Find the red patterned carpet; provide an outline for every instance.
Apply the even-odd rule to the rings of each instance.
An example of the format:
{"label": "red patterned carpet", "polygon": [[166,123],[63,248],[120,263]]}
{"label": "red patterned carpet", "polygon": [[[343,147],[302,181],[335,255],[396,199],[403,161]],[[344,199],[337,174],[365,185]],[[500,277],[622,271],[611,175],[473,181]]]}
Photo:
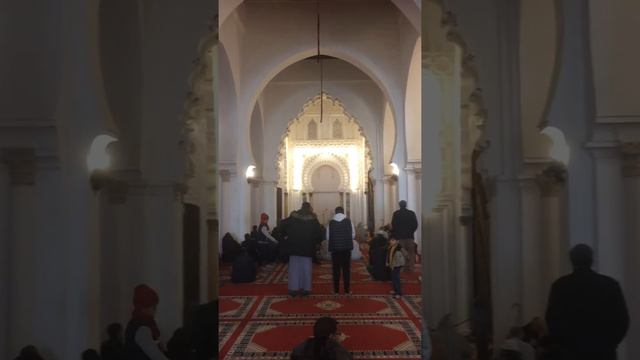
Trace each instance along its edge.
{"label": "red patterned carpet", "polygon": [[226,265],[221,266],[219,345],[221,359],[288,359],[292,348],[311,335],[314,320],[322,316],[332,316],[339,321],[339,330],[346,335],[343,345],[352,353],[355,359],[420,359],[420,295],[419,273],[402,274],[404,296],[400,301],[389,296],[390,283],[371,280],[363,259],[352,263],[352,296],[332,296],[331,262],[314,265],[312,295],[306,298],[291,298],[287,295],[287,264],[274,264],[261,268],[256,282],[248,284],[234,284],[229,281],[230,266]]}

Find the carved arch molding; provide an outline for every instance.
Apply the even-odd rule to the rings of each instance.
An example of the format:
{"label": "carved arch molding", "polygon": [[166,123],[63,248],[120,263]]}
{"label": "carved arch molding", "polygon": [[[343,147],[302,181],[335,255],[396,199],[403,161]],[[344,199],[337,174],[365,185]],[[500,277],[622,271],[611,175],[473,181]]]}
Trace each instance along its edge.
{"label": "carved arch molding", "polygon": [[313,187],[311,181],[312,176],[315,171],[322,166],[329,166],[338,171],[340,178],[339,192],[347,191],[350,183],[348,163],[347,163],[346,159],[340,156],[332,154],[330,155],[319,154],[311,156],[305,160],[303,167],[303,192],[313,192]]}

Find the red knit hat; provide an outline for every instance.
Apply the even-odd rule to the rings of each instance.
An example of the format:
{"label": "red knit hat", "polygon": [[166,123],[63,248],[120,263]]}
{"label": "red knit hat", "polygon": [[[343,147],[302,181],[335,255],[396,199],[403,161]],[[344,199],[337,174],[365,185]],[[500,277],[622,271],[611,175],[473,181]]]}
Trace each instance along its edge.
{"label": "red knit hat", "polygon": [[261,213],[260,218],[261,223],[264,223],[268,221],[269,217],[266,213]]}
{"label": "red knit hat", "polygon": [[136,309],[152,307],[159,303],[159,299],[158,295],[154,289],[144,284],[142,284],[135,287],[134,291],[133,304]]}

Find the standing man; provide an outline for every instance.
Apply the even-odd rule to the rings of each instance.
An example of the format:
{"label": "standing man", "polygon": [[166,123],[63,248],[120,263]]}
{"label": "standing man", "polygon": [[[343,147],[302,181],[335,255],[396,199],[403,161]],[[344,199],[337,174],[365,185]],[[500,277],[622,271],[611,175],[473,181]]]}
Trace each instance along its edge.
{"label": "standing man", "polygon": [[591,269],[593,262],[593,251],[588,245],[580,244],[572,248],[570,252],[570,257],[573,268],[573,273],[562,277],[554,282],[551,289],[546,314],[546,319],[550,335],[557,348],[553,349],[553,359],[572,360],[616,360],[616,348],[624,338],[629,326],[629,318],[625,300],[621,289],[617,281],[607,276],[599,274]]}
{"label": "standing man", "polygon": [[339,294],[340,273],[342,271],[344,285],[344,291],[347,295],[351,294],[350,289],[350,271],[351,253],[353,249],[353,241],[355,237],[355,229],[350,219],[345,216],[343,207],[339,206],[335,208],[335,215],[329,223],[326,230],[326,237],[328,240],[328,249],[331,254],[333,275],[334,292],[335,296]]}
{"label": "standing man", "polygon": [[414,234],[418,226],[417,218],[415,212],[407,209],[407,203],[404,199],[399,202],[400,209],[393,213],[391,227],[392,225],[392,236],[398,240],[401,246],[407,262],[404,268],[404,272],[413,272],[416,254],[416,245],[414,239]]}
{"label": "standing man", "polygon": [[287,220],[283,224],[283,232],[287,238],[286,240],[289,254],[288,279],[288,284],[289,294],[293,297],[298,295],[303,296],[307,296],[311,290],[312,264],[312,260],[316,247],[322,240],[322,230],[317,218],[309,202],[303,202],[301,209],[293,212]]}

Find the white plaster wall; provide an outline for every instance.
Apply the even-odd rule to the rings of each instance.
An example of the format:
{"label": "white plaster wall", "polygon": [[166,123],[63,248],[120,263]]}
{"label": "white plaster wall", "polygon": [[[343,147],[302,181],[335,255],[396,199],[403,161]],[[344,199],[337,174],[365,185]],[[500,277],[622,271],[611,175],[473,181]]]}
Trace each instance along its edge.
{"label": "white plaster wall", "polygon": [[143,176],[156,182],[169,182],[179,180],[182,175],[184,161],[178,147],[180,132],[182,125],[180,120],[184,110],[186,97],[189,90],[188,79],[193,69],[193,59],[198,56],[197,51],[198,42],[207,34],[207,20],[217,12],[216,4],[207,0],[198,0],[190,2],[188,6],[168,0],[144,3],[141,7],[141,35],[144,40],[141,56],[144,60],[142,79],[143,96],[141,100],[142,115],[141,154]]}
{"label": "white plaster wall", "polygon": [[421,154],[424,170],[422,174],[422,193],[424,216],[430,215],[438,204],[438,199],[442,185],[442,152],[440,136],[443,116],[443,109],[442,86],[440,78],[427,69],[423,69],[422,74],[422,129],[421,133],[422,149],[422,154]]}
{"label": "white plaster wall", "polygon": [[394,125],[395,123],[393,117],[392,111],[389,103],[385,101],[384,108],[384,115],[383,130],[381,139],[380,143],[382,146],[383,161],[384,171],[380,176],[385,175],[383,174],[389,175],[391,174],[391,170],[389,165],[392,161],[393,150],[395,146],[395,138],[396,140],[395,132],[396,130]]}
{"label": "white plaster wall", "polygon": [[589,1],[590,39],[590,44],[596,99],[596,114],[597,118],[640,121],[640,103],[637,97],[631,94],[637,94],[637,88],[640,81],[640,72],[637,67],[640,62],[640,47],[636,46],[634,38],[640,31],[640,2],[633,0],[619,0],[617,1]]}
{"label": "white plaster wall", "polygon": [[551,96],[556,60],[557,43],[559,39],[557,32],[557,15],[554,1],[548,0],[542,1],[526,0],[521,2],[520,53],[520,88],[521,94],[523,153],[525,158],[544,158],[549,156],[551,141],[545,136],[540,134],[540,124],[545,121]]}
{"label": "white plaster wall", "polygon": [[9,255],[10,247],[10,209],[9,205],[10,201],[9,192],[9,173],[7,168],[3,163],[0,166],[0,355],[4,358],[9,358],[14,355],[9,353],[8,349],[10,329],[9,320],[9,286],[11,280]]}
{"label": "white plaster wall", "polygon": [[421,96],[422,44],[419,38],[415,43],[408,73],[407,86],[405,96],[405,121],[407,162],[420,162],[421,158]]}
{"label": "white plaster wall", "polygon": [[2,44],[2,54],[0,61],[0,121],[4,120],[21,118],[30,119],[51,119],[55,118],[60,83],[61,55],[59,40],[63,33],[63,29],[61,25],[61,8],[53,1],[41,1],[37,3],[19,2],[1,2],[0,7],[0,23],[2,27],[0,31],[0,44]]}
{"label": "white plaster wall", "polygon": [[[392,5],[364,7],[360,4],[355,3],[327,10],[322,37],[322,53],[343,57],[362,69],[382,87],[386,95],[391,98],[397,117],[402,118],[403,98],[405,73],[410,59],[413,43],[409,46],[408,50],[400,48],[397,39],[409,36],[417,37],[417,33],[412,34],[400,33],[398,23],[406,22]],[[251,51],[251,56],[231,60],[241,64],[240,109],[248,105],[250,109],[267,81],[281,70],[298,60],[314,53],[315,43],[315,27],[309,25],[314,18],[308,4],[274,8],[267,4],[245,3],[237,8],[239,20],[244,26],[240,53]],[[230,40],[225,37],[226,32],[225,28],[232,18],[228,18],[221,30],[221,42],[226,45]],[[376,34],[370,32],[369,22],[371,18],[378,19]],[[257,46],[264,39],[279,39],[279,41],[271,41],[269,47]],[[343,30],[346,23],[351,28],[347,34]],[[376,43],[371,43],[372,36],[376,38]],[[357,10],[358,16],[352,17]],[[241,119],[248,117],[240,115]]]}

